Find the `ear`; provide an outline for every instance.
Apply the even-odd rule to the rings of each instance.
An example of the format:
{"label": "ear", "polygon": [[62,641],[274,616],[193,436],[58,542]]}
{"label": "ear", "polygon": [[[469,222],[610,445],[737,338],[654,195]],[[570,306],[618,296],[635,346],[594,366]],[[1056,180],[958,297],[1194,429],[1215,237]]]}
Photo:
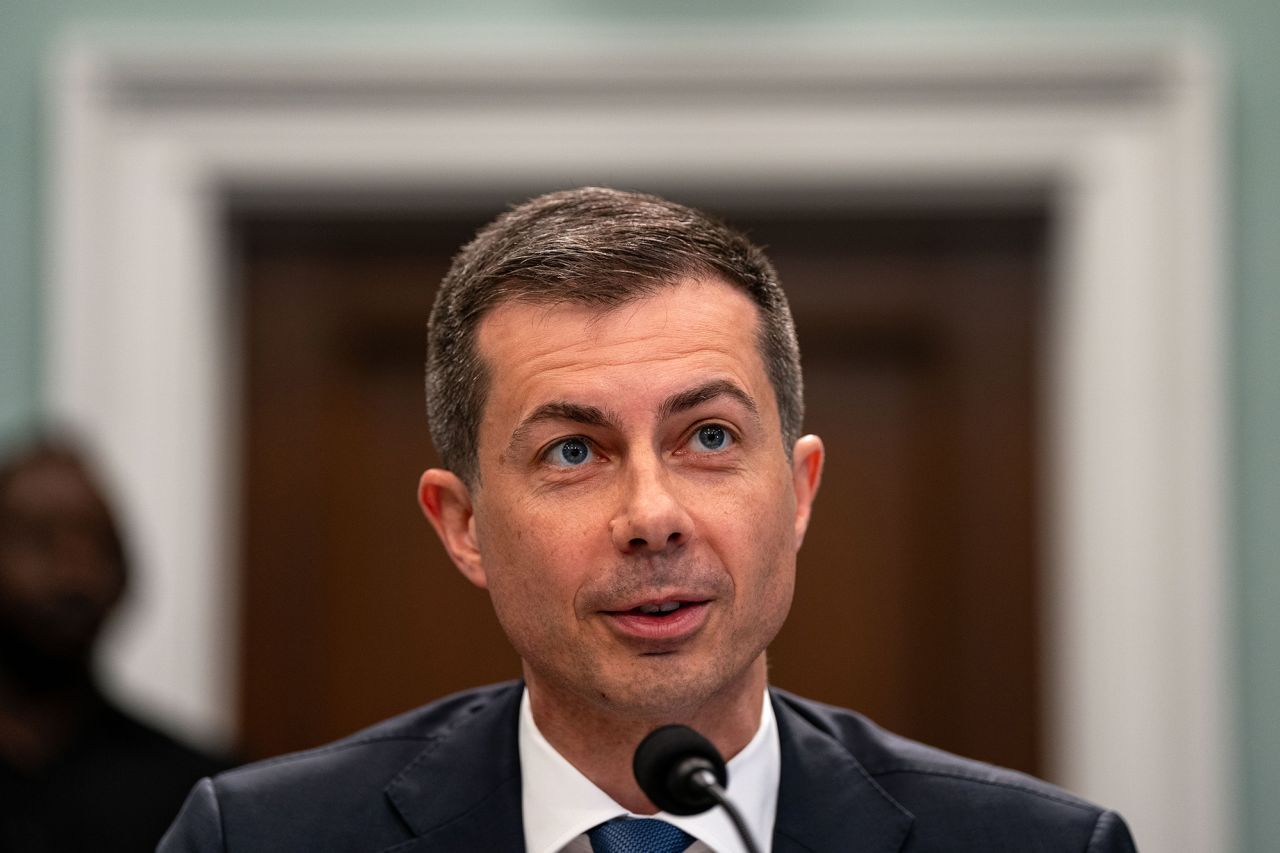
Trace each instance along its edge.
{"label": "ear", "polygon": [[795,530],[795,539],[797,551],[802,544],[810,518],[812,506],[820,484],[825,454],[824,444],[817,435],[807,435],[798,439],[793,449],[792,460],[793,487],[796,499]]}
{"label": "ear", "polygon": [[429,469],[421,476],[418,492],[419,503],[425,515],[433,526],[453,562],[465,577],[480,588],[488,588],[476,535],[473,505],[469,489],[462,480],[450,471],[443,469]]}

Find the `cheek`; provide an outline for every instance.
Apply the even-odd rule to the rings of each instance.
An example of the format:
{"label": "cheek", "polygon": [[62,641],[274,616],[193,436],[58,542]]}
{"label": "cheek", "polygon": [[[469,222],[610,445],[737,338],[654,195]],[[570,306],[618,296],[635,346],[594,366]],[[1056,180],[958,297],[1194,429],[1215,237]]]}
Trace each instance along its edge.
{"label": "cheek", "polygon": [[745,541],[740,552],[743,570],[735,580],[739,588],[739,633],[744,647],[753,648],[767,646],[781,629],[789,612],[794,593],[796,573],[794,534],[790,520],[780,512],[757,518],[750,538]]}
{"label": "cheek", "polygon": [[751,498],[744,498],[731,508],[721,525],[720,547],[735,556],[727,561],[734,567],[735,582],[749,607],[788,608],[793,593],[795,574],[795,540],[793,500],[789,490],[779,492],[773,483],[770,488]]}
{"label": "cheek", "polygon": [[591,568],[601,563],[600,556],[591,554],[589,544],[591,536],[570,521],[572,514],[524,514],[519,519],[511,518],[479,534],[483,560],[490,594],[500,620],[524,623],[559,621],[572,615],[577,594]]}
{"label": "cheek", "polygon": [[30,586],[40,581],[47,572],[43,570],[44,560],[39,556],[39,551],[24,543],[12,543],[0,543],[0,561],[4,574],[0,577],[0,581],[9,586]]}
{"label": "cheek", "polygon": [[774,558],[785,551],[794,551],[794,500],[789,481],[779,481],[777,477],[759,479],[747,489],[723,491],[703,506],[714,507],[702,516],[709,524],[707,533],[713,530],[723,545],[765,558]]}

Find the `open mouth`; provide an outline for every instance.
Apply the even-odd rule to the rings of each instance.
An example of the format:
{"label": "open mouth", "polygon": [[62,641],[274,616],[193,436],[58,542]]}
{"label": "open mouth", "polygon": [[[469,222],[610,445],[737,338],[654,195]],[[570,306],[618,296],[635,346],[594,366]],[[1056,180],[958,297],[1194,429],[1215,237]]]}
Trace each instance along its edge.
{"label": "open mouth", "polygon": [[628,610],[612,611],[615,615],[625,615],[662,618],[668,618],[687,608],[696,607],[706,603],[703,601],[665,601],[661,602],[643,604]]}
{"label": "open mouth", "polygon": [[631,612],[649,616],[665,616],[673,613],[686,604],[683,602],[672,601],[655,604],[645,604],[632,609]]}
{"label": "open mouth", "polygon": [[688,638],[701,629],[708,616],[710,600],[660,600],[643,603],[625,610],[603,611],[611,627],[625,637],[648,643],[657,641],[667,643]]}

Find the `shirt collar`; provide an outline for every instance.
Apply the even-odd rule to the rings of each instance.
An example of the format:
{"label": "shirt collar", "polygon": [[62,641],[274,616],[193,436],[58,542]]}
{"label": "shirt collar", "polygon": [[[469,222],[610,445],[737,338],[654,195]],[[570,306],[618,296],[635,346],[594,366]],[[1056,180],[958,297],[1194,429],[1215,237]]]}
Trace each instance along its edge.
{"label": "shirt collar", "polygon": [[[557,853],[571,840],[604,821],[630,814],[574,767],[550,745],[534,723],[526,687],[521,700],[518,737],[522,787],[522,811],[527,853]],[[767,690],[764,694],[760,726],[748,745],[728,762],[729,793],[763,851],[770,850],[776,811],[781,762],[778,732]],[[677,816],[662,812],[654,815],[686,831],[717,853],[738,853],[745,850],[727,814],[719,807],[695,816]]]}

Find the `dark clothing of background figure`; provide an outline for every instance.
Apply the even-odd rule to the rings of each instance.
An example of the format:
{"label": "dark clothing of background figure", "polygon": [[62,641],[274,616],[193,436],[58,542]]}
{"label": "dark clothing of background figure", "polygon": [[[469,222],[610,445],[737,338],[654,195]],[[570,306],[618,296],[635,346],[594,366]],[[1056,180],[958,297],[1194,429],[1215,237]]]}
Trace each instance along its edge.
{"label": "dark clothing of background figure", "polygon": [[[158,853],[396,853],[518,851],[524,850],[517,717],[523,687],[518,681],[458,694],[380,724],[328,746],[251,765],[201,782],[193,792]],[[771,690],[781,750],[781,775],[773,844],[774,853],[856,850],[860,853],[1133,853],[1133,843],[1121,817],[1028,776],[957,757],[890,734],[855,713]]]}
{"label": "dark clothing of background figure", "polygon": [[136,853],[153,849],[178,811],[189,788],[200,778],[227,768],[227,763],[207,756],[177,742],[102,700],[90,722],[69,748],[46,767],[33,771],[18,770],[0,758],[0,853]]}

